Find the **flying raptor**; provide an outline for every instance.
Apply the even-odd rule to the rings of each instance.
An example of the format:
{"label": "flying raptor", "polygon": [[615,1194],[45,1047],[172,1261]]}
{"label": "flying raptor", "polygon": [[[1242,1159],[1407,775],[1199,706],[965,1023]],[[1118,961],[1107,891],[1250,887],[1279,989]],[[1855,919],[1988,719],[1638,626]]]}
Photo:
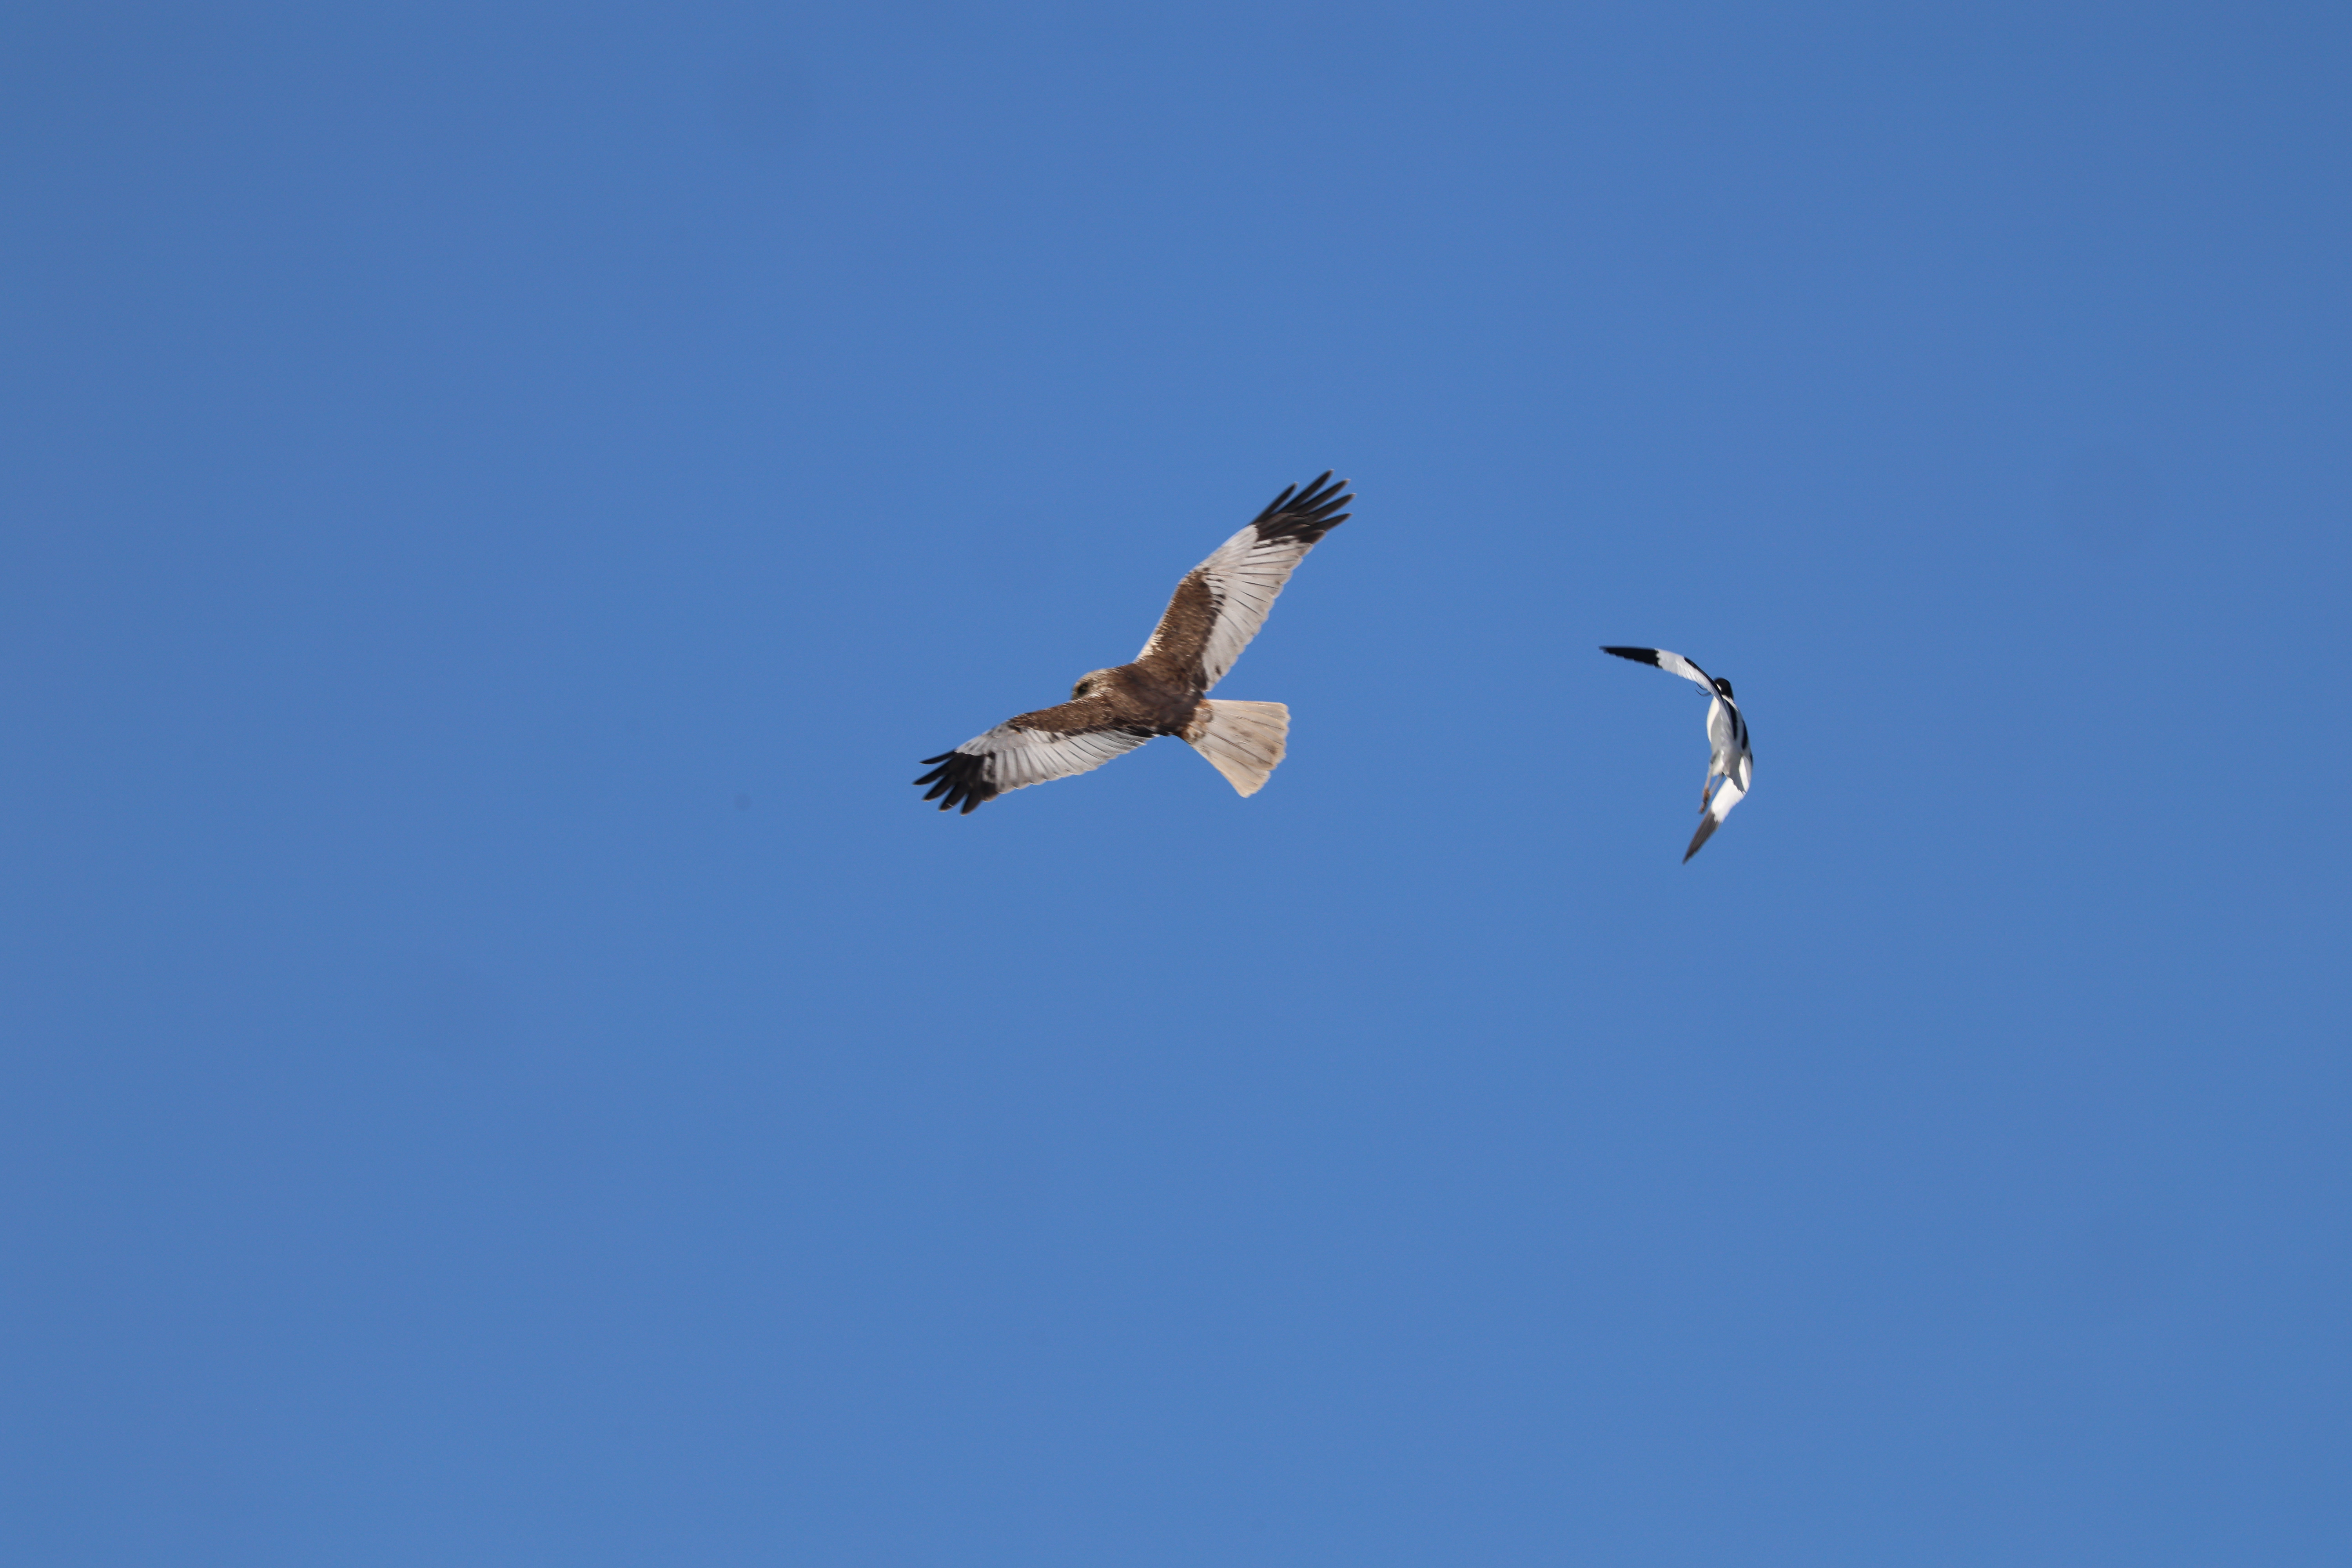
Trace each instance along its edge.
{"label": "flying raptor", "polygon": [[[1661,649],[1604,646],[1601,651],[1633,661],[1648,664],[1691,680],[1708,692],[1712,700],[1706,722],[1710,746],[1708,770],[1702,792],[1702,821],[1683,858],[1687,863],[1751,786],[1753,762],[1748,726],[1737,704],[1730,680],[1710,677],[1692,661],[1678,654]],[[1718,776],[1724,780],[1719,788],[1715,785]]]}
{"label": "flying raptor", "polygon": [[1262,513],[1181,580],[1156,629],[1133,662],[1085,674],[1063,705],[1024,713],[925,763],[936,765],[913,783],[930,786],[923,798],[967,813],[1002,793],[1090,771],[1156,736],[1177,735],[1199,751],[1244,797],[1255,793],[1285,755],[1288,710],[1282,703],[1208,700],[1206,694],[1223,678],[1261,626],[1290,574],[1317,542],[1345,520],[1352,496],[1327,472],[1303,489],[1286,487]]}

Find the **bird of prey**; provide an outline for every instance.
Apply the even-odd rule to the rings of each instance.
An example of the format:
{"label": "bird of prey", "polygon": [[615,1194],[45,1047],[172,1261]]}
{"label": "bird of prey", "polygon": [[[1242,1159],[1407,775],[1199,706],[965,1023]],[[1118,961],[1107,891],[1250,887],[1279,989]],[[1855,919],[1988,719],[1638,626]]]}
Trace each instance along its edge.
{"label": "bird of prey", "polygon": [[1181,580],[1158,626],[1133,662],[1087,673],[1075,684],[1069,702],[1016,716],[947,752],[923,760],[932,769],[913,782],[944,810],[959,806],[966,814],[1002,793],[1090,771],[1158,735],[1178,735],[1202,753],[1244,797],[1255,793],[1285,755],[1288,710],[1281,703],[1208,700],[1206,694],[1223,678],[1258,630],[1288,577],[1312,546],[1349,515],[1339,510],[1353,499],[1328,471],[1304,488],[1286,487],[1261,514]]}
{"label": "bird of prey", "polygon": [[[1702,793],[1702,821],[1683,858],[1687,863],[1751,786],[1753,760],[1748,726],[1737,704],[1729,679],[1712,678],[1687,658],[1664,649],[1603,646],[1601,651],[1633,661],[1648,664],[1691,680],[1708,692],[1712,700],[1706,721],[1711,753]],[[1714,786],[1718,776],[1724,781],[1719,788]]]}

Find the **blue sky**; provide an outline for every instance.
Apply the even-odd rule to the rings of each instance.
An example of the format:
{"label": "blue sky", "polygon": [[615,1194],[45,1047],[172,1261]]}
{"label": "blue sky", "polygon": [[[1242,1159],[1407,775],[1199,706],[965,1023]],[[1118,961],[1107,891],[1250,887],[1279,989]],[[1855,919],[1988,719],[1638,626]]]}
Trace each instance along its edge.
{"label": "blue sky", "polygon": [[[2320,1563],[2352,1551],[2352,1176],[2347,1173],[2345,725],[2335,715],[2352,543],[2352,22],[2325,5],[986,6],[17,7],[1,21],[0,745],[0,1506],[25,1561],[79,1564]],[[1249,801],[1173,742],[954,818],[907,787],[926,757],[1132,653],[1177,577],[1285,486],[1335,467],[1360,495],[1220,693],[1291,705],[1291,756]],[[1596,645],[1665,645],[1736,680],[1758,744],[1755,794],[1687,867],[1704,700]]]}

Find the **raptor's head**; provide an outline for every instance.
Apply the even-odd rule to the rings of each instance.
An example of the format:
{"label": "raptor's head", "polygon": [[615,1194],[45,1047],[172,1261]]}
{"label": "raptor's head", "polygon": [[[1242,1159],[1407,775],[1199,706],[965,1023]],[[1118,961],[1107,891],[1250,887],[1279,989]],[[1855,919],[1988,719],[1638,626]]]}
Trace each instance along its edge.
{"label": "raptor's head", "polygon": [[1087,672],[1074,684],[1071,700],[1076,700],[1101,692],[1107,692],[1112,689],[1111,676],[1115,672],[1107,668]]}

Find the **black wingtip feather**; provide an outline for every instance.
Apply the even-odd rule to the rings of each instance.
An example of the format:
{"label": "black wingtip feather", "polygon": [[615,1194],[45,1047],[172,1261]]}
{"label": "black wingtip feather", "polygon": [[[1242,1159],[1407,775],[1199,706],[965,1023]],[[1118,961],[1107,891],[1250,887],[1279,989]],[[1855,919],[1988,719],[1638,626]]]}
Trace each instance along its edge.
{"label": "black wingtip feather", "polygon": [[1659,667],[1658,650],[1654,649],[1602,645],[1601,651],[1623,658],[1650,665],[1654,668]]}
{"label": "black wingtip feather", "polygon": [[1327,470],[1305,487],[1287,487],[1253,522],[1262,538],[1300,538],[1311,544],[1351,515],[1338,510],[1354,500],[1346,490],[1349,481],[1342,479],[1331,483],[1334,470]]}
{"label": "black wingtip feather", "polygon": [[985,758],[960,752],[952,752],[923,761],[940,764],[913,782],[916,786],[931,785],[922,798],[926,802],[938,799],[942,812],[960,807],[965,815],[1001,792],[985,778]]}

